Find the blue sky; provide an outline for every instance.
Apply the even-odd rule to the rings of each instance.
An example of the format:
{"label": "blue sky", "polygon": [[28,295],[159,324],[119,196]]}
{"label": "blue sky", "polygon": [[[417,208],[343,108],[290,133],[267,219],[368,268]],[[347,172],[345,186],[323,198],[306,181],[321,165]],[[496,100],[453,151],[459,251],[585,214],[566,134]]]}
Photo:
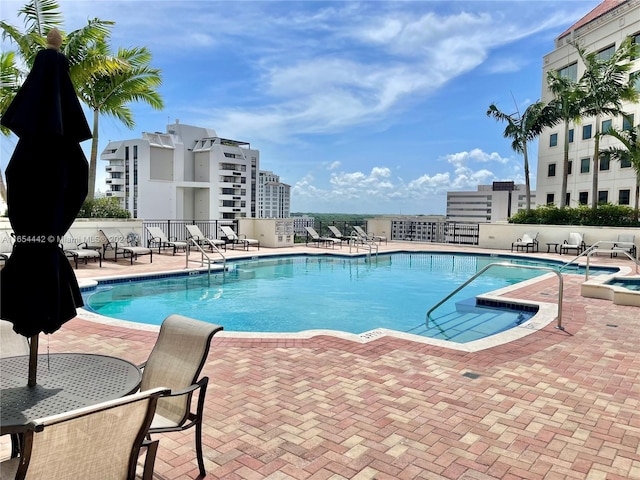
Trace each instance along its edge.
{"label": "blue sky", "polygon": [[[59,0],[66,32],[82,27],[90,17],[116,21],[112,31],[112,48],[146,45],[153,54],[152,66],[162,69],[164,111],[155,111],[143,104],[132,104],[136,125],[132,131],[111,117],[100,117],[100,153],[109,141],[139,138],[143,132],[166,131],[166,125],[179,119],[181,123],[215,129],[219,136],[248,142],[260,152],[260,169],[273,171],[292,187],[292,212],[396,214],[445,214],[447,190],[475,190],[477,185],[504,179],[524,183],[522,158],[510,149],[510,141],[501,136],[505,126],[486,116],[487,107],[493,102],[506,113],[522,110],[541,97],[543,56],[552,51],[555,37],[599,4],[600,0],[472,1],[179,1]],[[0,18],[24,30],[23,21],[16,16],[24,1],[2,0]],[[17,139],[3,137],[1,141],[1,168],[5,169]],[[105,190],[104,162],[99,161],[97,189]],[[537,144],[532,145],[532,183],[535,187]],[[88,156],[90,142],[83,143]],[[13,49],[4,41],[2,49]]]}

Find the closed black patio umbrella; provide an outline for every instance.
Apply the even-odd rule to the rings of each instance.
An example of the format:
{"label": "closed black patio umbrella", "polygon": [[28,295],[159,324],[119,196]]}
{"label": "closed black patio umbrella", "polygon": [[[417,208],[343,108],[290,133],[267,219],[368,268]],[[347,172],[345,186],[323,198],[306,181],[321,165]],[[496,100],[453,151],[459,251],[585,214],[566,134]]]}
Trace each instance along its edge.
{"label": "closed black patio umbrella", "polygon": [[37,54],[32,70],[0,121],[18,136],[19,140],[6,170],[7,201],[9,218],[16,240],[13,252],[0,272],[0,318],[13,322],[14,331],[31,339],[31,355],[28,384],[35,385],[38,339],[39,332],[53,333],[67,321],[76,316],[76,307],[83,305],[75,273],[58,244],[75,219],[87,195],[88,183],[88,163],[79,143],[92,136],[69,75],[69,64],[67,59],[58,49],[61,43],[60,33],[54,29],[47,36],[48,47]]}

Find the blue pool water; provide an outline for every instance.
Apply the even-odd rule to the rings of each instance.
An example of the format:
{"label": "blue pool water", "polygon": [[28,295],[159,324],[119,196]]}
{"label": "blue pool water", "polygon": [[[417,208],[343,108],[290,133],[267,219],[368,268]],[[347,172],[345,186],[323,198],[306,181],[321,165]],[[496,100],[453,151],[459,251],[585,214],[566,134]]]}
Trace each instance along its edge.
{"label": "blue pool water", "polygon": [[[232,262],[230,271],[224,273],[175,276],[150,280],[101,283],[95,288],[83,292],[86,308],[102,315],[132,321],[159,325],[167,315],[176,313],[223,325],[226,331],[263,332],[295,332],[313,329],[331,329],[359,334],[378,328],[383,328],[463,342],[487,336],[512,327],[528,319],[535,312],[498,309],[476,310],[475,296],[548,272],[535,270],[498,267],[489,270],[432,314],[432,321],[425,327],[426,311],[487,264],[506,261],[518,264],[532,264],[521,259],[495,256],[423,253],[397,253],[370,257],[347,258],[336,256],[293,256]],[[536,262],[537,265],[549,266],[554,264]]]}
{"label": "blue pool water", "polygon": [[640,291],[640,279],[635,279],[631,278],[629,279],[619,278],[615,278],[605,283],[609,285],[621,287],[634,291]]}

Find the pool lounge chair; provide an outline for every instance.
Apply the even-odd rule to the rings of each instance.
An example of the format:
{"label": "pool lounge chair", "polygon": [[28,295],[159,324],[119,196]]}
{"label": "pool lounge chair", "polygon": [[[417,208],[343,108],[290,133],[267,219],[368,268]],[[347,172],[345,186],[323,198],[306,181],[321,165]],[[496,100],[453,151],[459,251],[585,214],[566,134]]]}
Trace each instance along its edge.
{"label": "pool lounge chair", "polygon": [[522,237],[517,239],[512,243],[511,248],[512,253],[516,248],[516,251],[520,250],[524,250],[528,253],[531,248],[531,252],[538,252],[539,250],[538,242],[537,238],[539,233],[537,232],[526,232]]}
{"label": "pool lounge chair", "polygon": [[634,258],[636,258],[637,248],[635,244],[635,235],[631,234],[619,234],[616,243],[615,242],[611,250],[615,251],[611,253],[611,257],[617,256],[617,251],[626,252]]}
{"label": "pool lounge chair", "polygon": [[344,236],[341,232],[336,226],[330,225],[328,228],[333,236],[334,238],[338,239],[343,243],[348,243],[351,241],[352,237],[348,237]]}
{"label": "pool lounge chair", "polygon": [[584,251],[586,247],[583,234],[572,232],[568,234],[569,236],[568,240],[564,240],[564,243],[560,245],[560,254],[566,253],[570,250],[575,250],[577,256]]}
{"label": "pool lounge chair", "polygon": [[226,242],[223,240],[206,236],[200,229],[197,225],[185,225],[187,232],[187,239],[194,242],[201,247],[208,246],[211,251],[218,250],[221,246],[226,252]]}
{"label": "pool lounge chair", "polygon": [[89,258],[99,262],[99,266],[102,267],[102,254],[99,247],[95,248],[90,247],[86,242],[79,242],[75,239],[65,236],[61,244],[64,254],[69,258],[74,260],[75,266],[76,270],[81,259],[87,265]]}
{"label": "pool lounge chair", "polygon": [[9,231],[1,230],[0,233],[0,260],[4,261],[8,260],[13,250],[14,243],[14,239]]}
{"label": "pool lounge chair", "polygon": [[359,226],[353,226],[354,230],[358,236],[362,239],[366,241],[376,241],[380,243],[383,241],[387,244],[387,237],[378,235],[372,234],[365,232],[363,228]]}
{"label": "pool lounge chair", "polygon": [[146,228],[150,236],[147,246],[150,248],[158,247],[158,254],[163,249],[171,248],[174,256],[178,250],[186,252],[187,242],[179,241],[177,239],[173,240],[169,239],[162,230],[161,228],[148,226]]}
{"label": "pool lounge chair", "polygon": [[342,241],[336,238],[320,236],[314,228],[310,227],[304,227],[307,232],[306,240],[305,241],[305,245],[308,245],[309,241],[316,244],[318,247],[323,244],[326,246],[331,245],[333,249],[337,243],[341,245]]}
{"label": "pool lounge chair", "polygon": [[150,259],[150,263],[152,263],[153,251],[151,248],[143,247],[136,245],[136,241],[132,235],[126,236],[117,228],[101,228],[99,230],[106,241],[103,245],[103,258],[107,259],[107,252],[112,250],[114,257],[114,261],[118,261],[118,255],[120,254],[125,258],[129,257],[131,260],[131,264],[140,256],[145,255],[149,255]]}
{"label": "pool lounge chair", "polygon": [[234,232],[230,226],[221,226],[220,228],[226,238],[226,243],[231,245],[234,250],[235,245],[242,245],[245,250],[248,250],[250,246],[256,246],[259,251],[259,240],[248,238],[244,235],[240,236]]}

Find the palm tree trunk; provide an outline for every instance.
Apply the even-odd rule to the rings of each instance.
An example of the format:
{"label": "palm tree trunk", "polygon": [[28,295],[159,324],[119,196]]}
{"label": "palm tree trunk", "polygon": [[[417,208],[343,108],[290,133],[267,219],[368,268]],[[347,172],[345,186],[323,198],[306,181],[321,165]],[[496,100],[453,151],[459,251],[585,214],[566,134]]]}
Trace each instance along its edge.
{"label": "palm tree trunk", "polygon": [[568,179],[569,157],[569,140],[568,136],[569,132],[569,123],[565,121],[564,130],[564,154],[563,159],[562,178],[561,195],[559,204],[561,209],[566,206],[566,199]]}
{"label": "palm tree trunk", "polygon": [[640,172],[636,177],[635,198],[635,207],[634,218],[635,222],[638,222],[639,218],[640,210]]}
{"label": "palm tree trunk", "polygon": [[95,194],[96,176],[97,163],[98,143],[99,136],[98,133],[98,124],[99,112],[96,110],[93,111],[93,127],[92,131],[93,135],[92,139],[91,148],[89,168],[88,191],[87,200],[93,200]]}
{"label": "palm tree trunk", "polygon": [[593,165],[592,190],[592,194],[591,205],[592,209],[596,210],[598,203],[598,185],[599,163],[599,155],[600,157],[599,146],[600,134],[599,129],[600,119],[600,115],[596,115],[595,120],[594,152],[592,161]]}
{"label": "palm tree trunk", "polygon": [[526,212],[529,213],[531,208],[531,197],[530,178],[528,156],[526,144],[525,142],[523,146],[524,168],[525,177],[526,193]]}

